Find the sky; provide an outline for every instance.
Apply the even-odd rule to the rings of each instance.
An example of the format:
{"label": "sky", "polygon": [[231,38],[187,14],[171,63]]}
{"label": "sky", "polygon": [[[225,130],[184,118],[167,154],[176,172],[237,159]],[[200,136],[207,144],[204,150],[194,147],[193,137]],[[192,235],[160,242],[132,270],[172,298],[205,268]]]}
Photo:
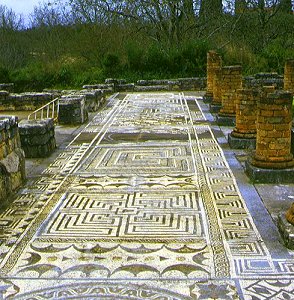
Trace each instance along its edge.
{"label": "sky", "polygon": [[9,8],[13,9],[13,11],[19,14],[23,14],[26,16],[27,16],[34,11],[33,10],[34,6],[38,5],[38,4],[43,2],[43,0],[0,0],[0,5],[4,5],[8,7]]}

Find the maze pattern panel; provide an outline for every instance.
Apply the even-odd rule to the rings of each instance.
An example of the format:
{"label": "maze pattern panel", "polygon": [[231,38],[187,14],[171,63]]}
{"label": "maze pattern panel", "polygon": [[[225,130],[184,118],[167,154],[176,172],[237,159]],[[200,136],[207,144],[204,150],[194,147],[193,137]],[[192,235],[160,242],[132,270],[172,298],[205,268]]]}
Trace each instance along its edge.
{"label": "maze pattern panel", "polygon": [[163,193],[157,190],[145,192],[125,193],[69,193],[64,197],[58,209],[54,214],[49,216],[49,220],[45,222],[46,226],[39,232],[39,237],[43,240],[47,239],[66,240],[73,238],[77,240],[87,238],[98,241],[136,240],[143,241],[161,242],[165,241],[188,242],[198,240],[204,237],[203,223],[199,203],[198,193],[194,191],[172,191]]}
{"label": "maze pattern panel", "polygon": [[190,146],[186,143],[175,143],[174,141],[173,145],[168,145],[165,143],[159,143],[155,144],[151,143],[145,143],[141,145],[129,144],[125,144],[124,147],[111,145],[98,147],[82,162],[76,171],[80,173],[105,174],[120,175],[131,174],[181,174],[188,175],[194,173],[194,167],[192,163]]}

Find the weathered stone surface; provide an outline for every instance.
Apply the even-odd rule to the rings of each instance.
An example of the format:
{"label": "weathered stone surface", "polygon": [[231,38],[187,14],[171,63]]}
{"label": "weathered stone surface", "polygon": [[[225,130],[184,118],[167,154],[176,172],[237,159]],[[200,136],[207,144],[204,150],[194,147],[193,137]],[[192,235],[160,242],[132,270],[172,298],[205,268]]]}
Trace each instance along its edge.
{"label": "weathered stone surface", "polygon": [[243,83],[244,87],[249,88],[261,88],[266,85],[271,85],[275,86],[276,89],[283,89],[284,79],[283,81],[283,76],[279,75],[276,73],[259,73],[252,76],[245,76],[243,79]]}
{"label": "weathered stone surface", "polygon": [[279,184],[290,183],[294,183],[294,168],[280,169],[263,168],[254,166],[252,162],[252,158],[250,157],[245,163],[245,171],[248,176],[253,182],[258,183],[275,183]]}
{"label": "weathered stone surface", "polygon": [[117,84],[115,88],[116,91],[119,92],[133,92],[135,87],[135,84],[134,83],[130,83],[128,84]]}
{"label": "weathered stone surface", "polygon": [[29,111],[34,110],[46,104],[52,100],[53,100],[54,96],[53,94],[49,93],[30,93],[12,94],[14,93],[9,94],[5,93],[2,93],[2,96],[0,93],[0,110],[16,110]]}
{"label": "weathered stone surface", "polygon": [[170,89],[168,85],[153,85],[155,86],[149,85],[145,85],[147,86],[135,86],[134,89],[135,92],[140,92],[157,91],[170,91]]}
{"label": "weathered stone surface", "polygon": [[23,150],[20,148],[21,144],[18,129],[18,121],[17,117],[3,116],[0,119],[0,207],[6,202],[15,191],[24,183],[25,179],[25,163]]}
{"label": "weathered stone surface", "polygon": [[102,106],[105,101],[105,93],[100,89],[82,89],[84,90],[77,91],[74,93],[69,94],[69,96],[73,95],[78,96],[80,95],[85,97],[85,105],[86,109],[88,112],[92,112],[96,111]]}
{"label": "weathered stone surface", "polygon": [[114,91],[114,84],[95,84],[93,85],[85,85],[84,84],[83,89],[99,89],[103,91],[103,92],[107,94],[115,92]]}
{"label": "weathered stone surface", "polygon": [[155,79],[153,80],[138,80],[136,84],[138,86],[161,86],[168,85],[168,81],[170,80],[165,79],[161,80],[157,80]]}
{"label": "weathered stone surface", "polygon": [[68,95],[70,96],[65,96],[61,97],[59,104],[59,114],[58,119],[60,124],[82,124],[88,120],[88,112],[86,108],[85,100],[85,96],[79,95]]}
{"label": "weathered stone surface", "polygon": [[0,90],[4,90],[9,92],[13,92],[14,87],[14,83],[1,83],[0,86]]}
{"label": "weathered stone surface", "polygon": [[42,120],[22,120],[19,124],[19,128],[21,143],[23,149],[27,158],[47,157],[53,152],[56,147],[55,134],[55,128],[53,119],[44,119]]}
{"label": "weathered stone surface", "polygon": [[281,213],[278,217],[278,226],[279,232],[280,232],[286,247],[290,249],[294,250],[294,226],[290,223],[287,220],[284,213]]}
{"label": "weathered stone surface", "polygon": [[236,137],[235,137],[232,133],[228,134],[228,142],[231,148],[234,149],[255,149],[256,145],[256,139],[254,138]]}

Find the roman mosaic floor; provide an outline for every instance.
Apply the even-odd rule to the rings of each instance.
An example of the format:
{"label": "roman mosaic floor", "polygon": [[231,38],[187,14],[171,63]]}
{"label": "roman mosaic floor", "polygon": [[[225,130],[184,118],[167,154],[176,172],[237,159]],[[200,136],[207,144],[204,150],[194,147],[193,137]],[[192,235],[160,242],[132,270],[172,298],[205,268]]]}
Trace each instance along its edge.
{"label": "roman mosaic floor", "polygon": [[242,197],[233,174],[217,141],[198,103],[200,99],[182,94],[160,93],[156,94],[130,94],[125,97],[113,96],[103,111],[99,112],[37,180],[28,184],[21,192],[13,205],[0,216],[0,299],[217,299],[294,299],[294,261],[291,255],[287,258],[278,258],[273,256],[260,235]]}

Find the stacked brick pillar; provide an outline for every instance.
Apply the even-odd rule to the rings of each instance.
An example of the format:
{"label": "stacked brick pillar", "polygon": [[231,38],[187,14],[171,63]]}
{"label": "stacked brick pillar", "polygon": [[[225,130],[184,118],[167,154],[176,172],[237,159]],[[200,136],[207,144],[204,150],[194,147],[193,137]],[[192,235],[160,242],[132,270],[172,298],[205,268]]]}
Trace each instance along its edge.
{"label": "stacked brick pillar", "polygon": [[294,93],[294,59],[290,59],[285,62],[284,76],[284,90],[287,90],[293,93]]}
{"label": "stacked brick pillar", "polygon": [[238,89],[236,96],[236,126],[231,134],[234,137],[251,139],[252,138],[256,138],[256,130],[257,108],[257,104],[259,97],[259,93],[257,90],[249,89]]}
{"label": "stacked brick pillar", "polygon": [[219,114],[220,116],[235,117],[236,109],[236,100],[237,90],[241,89],[242,87],[242,67],[240,66],[226,66],[222,68],[222,107]]}
{"label": "stacked brick pillar", "polygon": [[293,155],[291,153],[291,139],[292,117],[292,93],[285,91],[277,91],[273,93],[265,93],[263,98],[261,98],[258,106],[257,127],[256,151],[251,163],[256,167],[274,169],[282,169],[294,167]]}
{"label": "stacked brick pillar", "polygon": [[214,74],[213,95],[213,99],[211,104],[214,105],[221,106],[222,104],[222,69],[221,67],[217,69],[216,68]]}
{"label": "stacked brick pillar", "polygon": [[219,54],[215,51],[212,50],[207,53],[207,89],[205,97],[207,101],[210,101],[214,99],[214,88],[215,72],[219,70],[221,70],[222,62],[222,60]]}

